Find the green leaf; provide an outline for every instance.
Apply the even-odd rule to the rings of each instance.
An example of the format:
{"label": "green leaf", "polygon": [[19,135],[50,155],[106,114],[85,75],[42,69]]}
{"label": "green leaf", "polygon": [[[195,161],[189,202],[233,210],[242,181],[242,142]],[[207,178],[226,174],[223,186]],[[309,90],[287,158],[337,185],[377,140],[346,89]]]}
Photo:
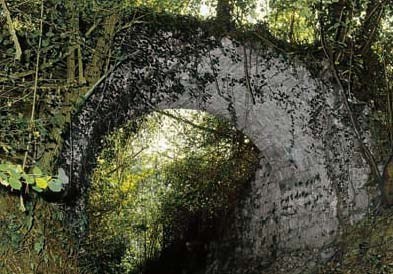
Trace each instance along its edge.
{"label": "green leaf", "polygon": [[23,176],[22,176],[25,180],[26,184],[27,184],[31,185],[35,183],[34,178],[34,177],[28,174],[23,174]]}
{"label": "green leaf", "polygon": [[49,46],[50,42],[48,39],[43,39],[42,42],[42,47],[44,48]]}
{"label": "green leaf", "polygon": [[14,169],[16,173],[21,174],[23,173],[23,169],[21,165],[14,165]]}
{"label": "green leaf", "polygon": [[0,172],[0,184],[5,186],[8,187],[9,185],[8,180],[8,176],[4,173],[1,171]]}
{"label": "green leaf", "polygon": [[35,186],[31,186],[33,187],[31,188],[37,192],[41,192],[44,190],[40,188]]}
{"label": "green leaf", "polygon": [[5,163],[1,164],[0,165],[0,171],[7,171],[9,169],[9,165],[7,164],[3,164]]}
{"label": "green leaf", "polygon": [[39,177],[35,179],[36,185],[38,187],[42,189],[46,189],[48,186],[48,184],[51,179],[51,177],[49,176],[42,176],[44,177]]}
{"label": "green leaf", "polygon": [[11,177],[15,177],[19,179],[20,175],[21,176],[20,172],[14,168],[12,168],[8,170]]}
{"label": "green leaf", "polygon": [[22,188],[22,184],[20,180],[19,179],[19,178],[12,176],[11,176],[8,181],[9,185],[14,189],[19,190]]}
{"label": "green leaf", "polygon": [[60,181],[61,181],[63,185],[65,185],[69,183],[69,179],[65,172],[63,168],[59,168],[58,171],[58,177]]}
{"label": "green leaf", "polygon": [[49,181],[48,186],[51,191],[56,192],[60,192],[62,190],[63,186],[62,182],[61,180],[57,178],[58,179],[53,179]]}
{"label": "green leaf", "polygon": [[32,171],[35,176],[41,176],[42,174],[42,170],[37,166],[35,166]]}

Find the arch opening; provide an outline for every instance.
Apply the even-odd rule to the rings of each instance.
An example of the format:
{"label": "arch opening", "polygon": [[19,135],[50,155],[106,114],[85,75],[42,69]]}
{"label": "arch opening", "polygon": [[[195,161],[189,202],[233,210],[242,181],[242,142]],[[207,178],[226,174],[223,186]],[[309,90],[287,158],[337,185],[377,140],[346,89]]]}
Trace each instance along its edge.
{"label": "arch opening", "polygon": [[[260,151],[260,162],[249,192],[236,217],[234,232],[237,241],[228,240],[217,254],[217,259],[208,273],[259,273],[268,266],[275,273],[289,271],[290,267],[282,269],[282,263],[288,259],[301,265],[316,262],[329,253],[329,247],[347,222],[351,223],[363,217],[369,205],[370,197],[365,187],[368,176],[368,170],[364,163],[357,161],[360,157],[352,130],[346,123],[347,114],[341,106],[340,98],[332,87],[315,78],[300,64],[263,47],[250,47],[228,38],[218,41],[197,30],[192,32],[161,30],[137,25],[132,31],[124,33],[121,49],[127,57],[97,88],[74,117],[59,164],[65,170],[70,182],[64,194],[69,201],[68,213],[70,226],[78,227],[86,205],[85,194],[89,185],[88,176],[94,165],[96,153],[100,150],[102,137],[128,121],[157,109],[180,108],[200,110],[228,120],[248,136]],[[304,255],[299,255],[298,250],[302,250]]]}
{"label": "arch opening", "polygon": [[235,212],[250,186],[260,162],[260,153],[251,140],[230,123],[201,111],[180,109],[176,110],[170,109],[148,114],[119,128],[105,138],[102,151],[97,158],[97,165],[91,176],[91,185],[88,193],[87,212],[89,220],[88,232],[83,242],[84,249],[87,251],[82,263],[95,268],[92,273],[196,273],[206,268],[208,256],[225,236],[235,219]]}

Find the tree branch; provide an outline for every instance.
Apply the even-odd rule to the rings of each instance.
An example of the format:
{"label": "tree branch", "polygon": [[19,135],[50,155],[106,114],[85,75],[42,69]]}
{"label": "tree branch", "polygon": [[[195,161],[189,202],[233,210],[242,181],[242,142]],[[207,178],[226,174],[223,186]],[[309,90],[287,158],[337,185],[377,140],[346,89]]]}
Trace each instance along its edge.
{"label": "tree branch", "polygon": [[223,136],[223,132],[218,131],[212,128],[206,127],[196,124],[189,120],[172,114],[166,111],[162,111],[157,109],[155,109],[156,112],[164,115],[175,120],[189,125],[197,129],[215,134],[219,136]]}
{"label": "tree branch", "polygon": [[106,173],[105,176],[109,176],[118,170],[124,167],[128,166],[129,162],[127,162],[136,158],[136,157],[146,149],[146,147],[143,147],[137,152],[132,155],[129,156],[124,159],[123,163],[118,166],[115,168]]}
{"label": "tree branch", "polygon": [[383,179],[381,175],[373,155],[370,150],[363,141],[358,124],[357,123],[354,115],[349,103],[345,90],[344,86],[339,76],[332,56],[328,51],[323,31],[323,27],[322,24],[320,29],[321,35],[321,41],[323,50],[327,58],[330,63],[330,68],[332,72],[334,78],[339,88],[339,91],[342,98],[344,106],[348,114],[352,127],[355,137],[358,141],[360,145],[363,157],[364,157],[377,181],[378,187],[381,192],[381,196],[383,193]]}
{"label": "tree branch", "polygon": [[244,68],[246,81],[247,87],[247,89],[252,99],[253,104],[255,105],[256,102],[255,99],[254,95],[252,91],[252,87],[251,86],[249,73],[248,68],[248,63],[246,47],[244,46],[243,45],[244,57]]}
{"label": "tree branch", "polygon": [[1,0],[2,8],[3,6],[3,11],[5,15],[7,22],[8,28],[11,35],[12,40],[13,40],[16,52],[15,55],[15,60],[20,61],[21,59],[22,54],[22,50],[17,36],[10,13],[10,12],[5,1],[6,0]]}
{"label": "tree branch", "polygon": [[[1,77],[0,80],[0,84],[9,81],[14,81],[27,76],[33,75],[36,73],[36,69],[31,69],[33,70],[28,70],[20,72],[17,72],[6,77]],[[61,61],[63,61],[65,57],[66,57],[71,53],[68,53],[59,58],[43,64],[39,66],[39,71],[49,68]],[[0,74],[0,75],[4,75],[5,74]]]}

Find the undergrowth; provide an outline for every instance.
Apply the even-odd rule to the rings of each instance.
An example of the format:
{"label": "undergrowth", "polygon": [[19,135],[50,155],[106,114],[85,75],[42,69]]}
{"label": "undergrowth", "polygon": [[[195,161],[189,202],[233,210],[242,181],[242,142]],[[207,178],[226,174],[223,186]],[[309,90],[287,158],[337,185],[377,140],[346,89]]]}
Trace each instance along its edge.
{"label": "undergrowth", "polygon": [[322,267],[318,273],[322,274],[348,274],[352,273],[387,274],[393,273],[393,209],[387,209],[377,216],[370,216],[351,227],[339,238],[338,243],[339,249],[326,266]]}
{"label": "undergrowth", "polygon": [[77,250],[62,222],[63,218],[62,212],[56,205],[48,203],[41,198],[30,195],[28,200],[25,203],[26,211],[22,212],[19,207],[19,197],[0,188],[0,274],[73,274],[80,273],[77,264]]}

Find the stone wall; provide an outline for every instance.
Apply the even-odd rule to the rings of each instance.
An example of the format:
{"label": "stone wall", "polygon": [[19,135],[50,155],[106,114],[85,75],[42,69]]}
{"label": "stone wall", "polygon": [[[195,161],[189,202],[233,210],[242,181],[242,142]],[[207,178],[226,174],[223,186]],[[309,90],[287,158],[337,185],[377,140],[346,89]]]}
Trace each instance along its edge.
{"label": "stone wall", "polygon": [[[261,273],[262,268],[270,267],[272,273],[302,271],[311,265],[304,263],[331,256],[334,251],[332,243],[343,227],[361,218],[367,211],[370,198],[365,187],[368,176],[368,169],[360,154],[340,98],[332,88],[321,81],[313,78],[304,66],[262,46],[244,45],[227,38],[218,41],[200,30],[190,31],[163,30],[144,26],[136,26],[122,34],[118,42],[126,58],[86,102],[75,116],[61,159],[60,165],[71,179],[65,195],[68,200],[71,219],[76,220],[83,210],[91,172],[103,137],[127,121],[158,109],[183,108],[202,110],[231,121],[240,130],[248,136],[260,150],[260,166],[248,193],[238,209],[233,226],[212,255],[208,273]],[[299,257],[290,256],[295,252]]]}

